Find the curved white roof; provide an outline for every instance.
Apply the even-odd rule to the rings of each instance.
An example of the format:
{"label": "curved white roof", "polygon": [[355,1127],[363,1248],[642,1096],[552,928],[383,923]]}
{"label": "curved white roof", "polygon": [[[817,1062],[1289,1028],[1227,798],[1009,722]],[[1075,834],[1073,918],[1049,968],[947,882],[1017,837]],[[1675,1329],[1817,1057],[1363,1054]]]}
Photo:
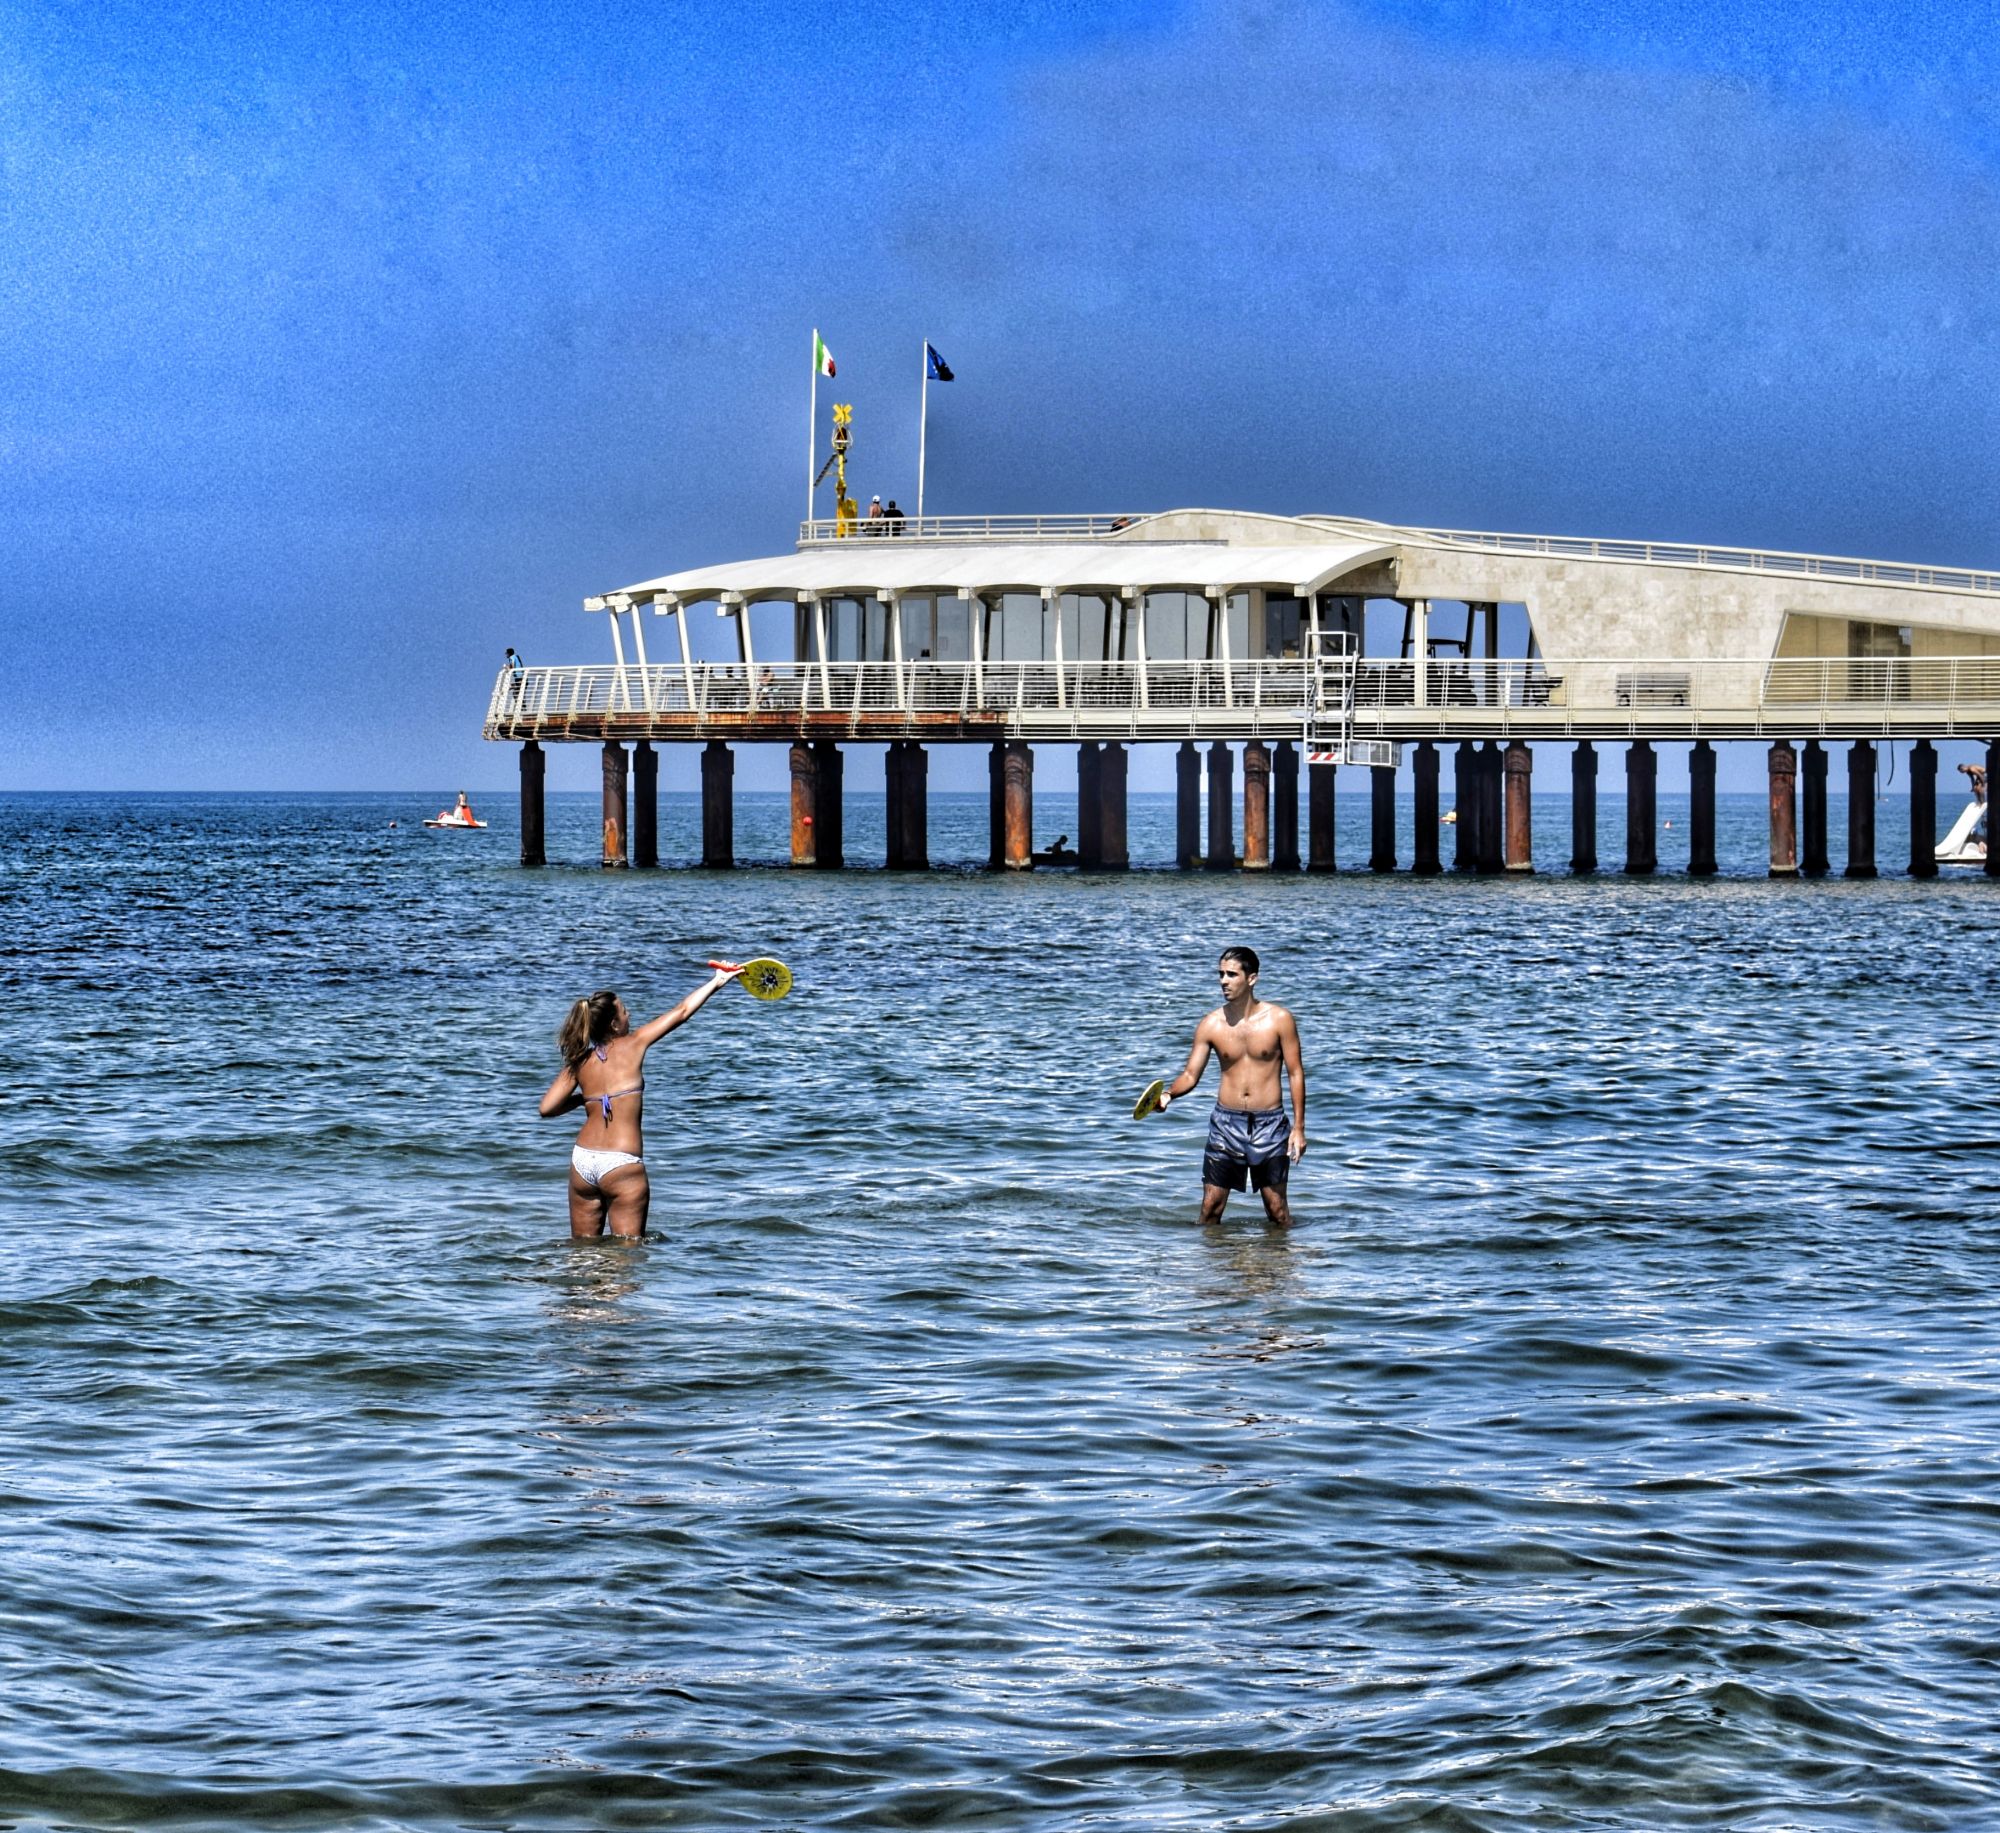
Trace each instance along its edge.
{"label": "curved white roof", "polygon": [[1111,592],[1139,594],[1156,589],[1222,593],[1256,585],[1303,593],[1319,592],[1349,571],[1397,552],[1395,544],[1352,539],[1297,546],[1237,546],[1214,542],[967,543],[933,544],[888,537],[860,537],[767,558],[696,568],[636,584],[605,598],[620,601],[663,601],[656,607],[725,598],[746,601],[927,592]]}

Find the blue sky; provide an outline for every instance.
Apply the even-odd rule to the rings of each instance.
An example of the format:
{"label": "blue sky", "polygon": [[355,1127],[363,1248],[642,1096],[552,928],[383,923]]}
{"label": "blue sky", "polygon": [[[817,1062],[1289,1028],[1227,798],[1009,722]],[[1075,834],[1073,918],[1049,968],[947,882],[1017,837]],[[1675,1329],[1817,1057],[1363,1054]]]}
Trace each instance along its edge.
{"label": "blue sky", "polygon": [[[1193,502],[1540,531],[1680,538],[2000,567],[2000,338],[1993,312],[2000,212],[1996,7],[1154,4],[859,8],[139,6],[0,6],[0,582],[16,691],[0,740],[0,787],[449,787],[509,782],[513,760],[476,737],[491,670],[509,641],[537,660],[599,660],[607,638],[581,597],[680,565],[783,548],[801,506],[807,337],[822,327],[855,407],[860,492],[914,495],[916,349],[928,333],[960,375],[933,403],[929,506],[938,512],[1146,508]],[[745,758],[740,783],[779,786],[777,754]],[[582,750],[555,761],[557,787],[593,780]]]}

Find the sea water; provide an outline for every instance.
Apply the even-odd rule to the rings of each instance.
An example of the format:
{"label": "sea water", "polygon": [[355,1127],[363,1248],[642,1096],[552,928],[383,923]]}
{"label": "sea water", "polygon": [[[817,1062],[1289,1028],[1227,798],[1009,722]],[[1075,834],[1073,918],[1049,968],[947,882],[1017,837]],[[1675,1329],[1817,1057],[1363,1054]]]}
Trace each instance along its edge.
{"label": "sea water", "polygon": [[[1993,998],[2000,888],[1983,878],[1769,883],[1761,797],[1724,801],[1722,878],[1685,876],[1685,803],[1663,796],[1660,875],[1567,877],[1567,807],[1542,797],[1541,874],[1524,882],[1365,873],[1366,801],[1345,801],[1337,876],[986,875],[983,798],[934,798],[930,874],[787,872],[782,799],[740,799],[741,871],[599,872],[593,798],[552,798],[550,869],[521,871],[510,804],[483,835],[423,831],[435,797],[0,798],[0,1214],[0,1825],[23,1828],[1957,1828],[2000,1824],[2000,1126]],[[710,954],[778,953],[798,977],[781,1005],[726,992],[647,1062],[653,1236],[639,1249],[567,1239],[563,1174],[574,1122],[537,1119],[567,1001],[605,985],[649,1013],[698,983]],[[1282,1236],[1242,1197],[1219,1229],[1194,1224],[1207,1090],[1148,1124],[1128,1118],[1144,1081],[1178,1067],[1228,942],[1251,942],[1305,1038],[1311,1143]],[[1172,800],[1134,799],[1134,864],[1171,860]],[[850,797],[849,858],[881,859],[881,801]],[[665,852],[693,852],[695,805],[668,799]],[[1622,860],[1622,807],[1606,798],[1600,854]],[[1895,804],[1883,804],[1884,867],[1903,857]],[[1043,796],[1039,840],[1074,819]]]}

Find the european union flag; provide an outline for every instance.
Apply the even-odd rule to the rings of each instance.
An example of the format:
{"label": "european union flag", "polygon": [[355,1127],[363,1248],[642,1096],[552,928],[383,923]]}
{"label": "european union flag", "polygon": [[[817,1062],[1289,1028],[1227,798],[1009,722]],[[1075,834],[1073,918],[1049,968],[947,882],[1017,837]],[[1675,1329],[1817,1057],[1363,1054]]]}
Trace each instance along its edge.
{"label": "european union flag", "polygon": [[927,371],[929,378],[944,382],[948,382],[954,379],[953,371],[934,347],[926,341]]}

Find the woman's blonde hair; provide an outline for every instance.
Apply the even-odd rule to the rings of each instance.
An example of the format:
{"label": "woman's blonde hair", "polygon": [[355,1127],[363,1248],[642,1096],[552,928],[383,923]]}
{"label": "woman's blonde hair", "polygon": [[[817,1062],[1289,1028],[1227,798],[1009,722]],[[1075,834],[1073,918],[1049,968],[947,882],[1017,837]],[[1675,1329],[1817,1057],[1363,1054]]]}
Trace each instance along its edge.
{"label": "woman's blonde hair", "polygon": [[596,1046],[609,1035],[616,1016],[618,997],[614,991],[604,990],[574,1001],[559,1031],[558,1041],[564,1065],[572,1069]]}

